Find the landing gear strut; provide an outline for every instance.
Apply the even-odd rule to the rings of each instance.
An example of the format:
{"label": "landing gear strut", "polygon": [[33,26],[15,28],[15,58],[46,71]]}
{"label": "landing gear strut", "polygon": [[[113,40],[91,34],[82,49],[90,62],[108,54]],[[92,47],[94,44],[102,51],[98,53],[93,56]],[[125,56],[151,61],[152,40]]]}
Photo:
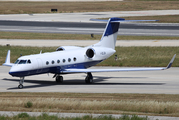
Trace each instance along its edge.
{"label": "landing gear strut", "polygon": [[63,76],[58,76],[60,75],[56,76],[56,82],[58,83],[62,83],[63,81]]}
{"label": "landing gear strut", "polygon": [[20,77],[20,79],[19,83],[18,88],[21,89],[23,88],[24,78],[25,77]]}
{"label": "landing gear strut", "polygon": [[93,83],[93,77],[91,73],[92,72],[88,72],[86,77],[85,80],[86,83]]}

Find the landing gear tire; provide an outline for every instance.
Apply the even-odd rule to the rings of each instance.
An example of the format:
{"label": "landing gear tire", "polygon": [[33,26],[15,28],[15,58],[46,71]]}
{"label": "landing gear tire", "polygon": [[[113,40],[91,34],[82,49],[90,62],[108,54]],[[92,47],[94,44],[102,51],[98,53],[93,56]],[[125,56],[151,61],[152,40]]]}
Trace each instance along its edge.
{"label": "landing gear tire", "polygon": [[85,82],[89,84],[93,83],[93,77],[91,73],[87,73],[87,75],[85,79]]}
{"label": "landing gear tire", "polygon": [[63,77],[61,76],[57,76],[56,79],[57,84],[58,83],[62,83],[63,81]]}
{"label": "landing gear tire", "polygon": [[21,77],[19,83],[18,87],[19,89],[23,89],[24,77]]}
{"label": "landing gear tire", "polygon": [[19,89],[23,89],[23,85],[21,83],[18,87]]}

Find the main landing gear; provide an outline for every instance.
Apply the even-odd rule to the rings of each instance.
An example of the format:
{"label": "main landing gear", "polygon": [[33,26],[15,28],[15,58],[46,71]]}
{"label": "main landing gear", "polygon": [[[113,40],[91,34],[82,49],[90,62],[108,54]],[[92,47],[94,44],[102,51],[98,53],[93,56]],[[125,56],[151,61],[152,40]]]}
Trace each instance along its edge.
{"label": "main landing gear", "polygon": [[93,77],[91,73],[92,72],[88,72],[86,78],[85,77],[85,82],[89,84],[93,83]]}
{"label": "main landing gear", "polygon": [[23,88],[24,78],[25,77],[20,77],[20,79],[19,83],[18,88],[21,89]]}
{"label": "main landing gear", "polygon": [[63,76],[58,76],[60,75],[56,76],[56,82],[58,83],[62,83],[63,81]]}
{"label": "main landing gear", "polygon": [[[89,84],[93,83],[93,77],[91,73],[92,72],[88,72],[86,77],[85,80],[86,83]],[[56,82],[58,83],[62,83],[63,81],[63,76],[61,76],[57,74],[55,74],[54,77],[56,77]]]}

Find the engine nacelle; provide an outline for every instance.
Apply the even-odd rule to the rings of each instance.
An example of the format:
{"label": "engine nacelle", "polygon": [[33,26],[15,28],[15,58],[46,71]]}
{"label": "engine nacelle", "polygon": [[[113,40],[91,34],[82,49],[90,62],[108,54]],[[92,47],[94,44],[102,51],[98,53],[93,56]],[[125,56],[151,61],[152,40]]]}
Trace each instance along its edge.
{"label": "engine nacelle", "polygon": [[83,47],[71,46],[61,46],[57,48],[56,51],[65,51],[77,49],[78,49]]}
{"label": "engine nacelle", "polygon": [[88,50],[87,48],[86,55],[88,58],[93,58],[95,54],[95,50],[93,48],[89,48]]}
{"label": "engine nacelle", "polygon": [[115,53],[115,50],[110,48],[96,47],[90,47],[92,48],[88,48],[86,51],[85,56],[89,59],[98,60],[102,60],[106,59],[111,56],[111,55]]}

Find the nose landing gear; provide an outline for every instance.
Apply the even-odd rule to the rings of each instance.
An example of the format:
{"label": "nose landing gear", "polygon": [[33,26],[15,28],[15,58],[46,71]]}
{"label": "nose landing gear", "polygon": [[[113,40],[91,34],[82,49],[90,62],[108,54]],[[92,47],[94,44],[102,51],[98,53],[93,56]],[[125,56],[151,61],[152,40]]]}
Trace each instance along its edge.
{"label": "nose landing gear", "polygon": [[20,77],[20,79],[19,83],[18,88],[21,89],[23,88],[24,78],[25,77]]}

